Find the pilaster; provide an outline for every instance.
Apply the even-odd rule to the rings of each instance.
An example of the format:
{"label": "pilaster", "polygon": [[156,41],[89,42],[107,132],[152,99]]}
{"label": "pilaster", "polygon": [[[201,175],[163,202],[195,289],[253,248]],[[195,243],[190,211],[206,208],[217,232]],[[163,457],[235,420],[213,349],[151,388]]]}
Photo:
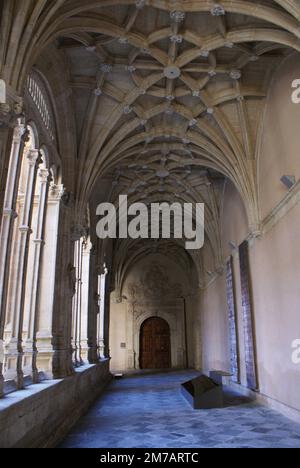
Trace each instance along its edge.
{"label": "pilaster", "polygon": [[71,196],[65,196],[64,192],[59,209],[59,217],[56,267],[54,291],[52,332],[53,358],[53,374],[54,378],[62,378],[72,375],[74,371],[72,360],[72,346],[71,342],[72,320],[72,302],[75,291],[75,284],[76,278],[74,272],[74,243],[72,239],[71,227],[74,221],[74,206]]}

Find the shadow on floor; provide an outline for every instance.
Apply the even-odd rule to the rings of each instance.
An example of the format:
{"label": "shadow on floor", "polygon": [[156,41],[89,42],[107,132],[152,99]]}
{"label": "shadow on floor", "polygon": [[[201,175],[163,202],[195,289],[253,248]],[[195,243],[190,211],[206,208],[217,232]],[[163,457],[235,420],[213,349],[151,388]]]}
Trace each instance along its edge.
{"label": "shadow on floor", "polygon": [[241,395],[227,387],[223,387],[224,403],[224,408],[228,407],[235,406],[243,405],[252,403],[254,400],[248,397]]}

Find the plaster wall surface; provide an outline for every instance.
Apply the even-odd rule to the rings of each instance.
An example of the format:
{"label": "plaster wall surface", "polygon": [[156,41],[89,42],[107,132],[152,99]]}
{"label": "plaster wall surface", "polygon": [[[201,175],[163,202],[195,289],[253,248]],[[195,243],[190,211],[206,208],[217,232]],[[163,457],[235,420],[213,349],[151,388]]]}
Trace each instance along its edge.
{"label": "plaster wall surface", "polygon": [[[256,341],[258,376],[260,393],[273,401],[300,411],[300,366],[292,362],[292,341],[300,338],[299,315],[300,292],[299,285],[299,267],[300,209],[298,187],[289,193],[280,180],[283,174],[293,175],[299,180],[299,132],[297,128],[300,116],[300,106],[291,103],[291,82],[300,75],[299,63],[293,56],[286,60],[277,71],[270,89],[262,127],[263,132],[261,144],[258,144],[259,162],[258,166],[260,186],[259,191],[263,234],[261,239],[250,241],[250,264]],[[226,290],[226,278],[223,274],[203,292],[202,305],[201,309],[204,364],[204,368],[219,367],[228,368],[226,354],[228,340]],[[233,254],[234,275],[236,291],[236,303],[238,324],[241,378],[242,385],[246,385],[244,350],[244,337],[238,251],[231,248],[233,243],[237,246],[248,237],[247,217],[242,201],[233,184],[228,183],[225,190],[223,206],[222,235],[225,259]],[[262,222],[265,218],[269,219],[268,223]]]}

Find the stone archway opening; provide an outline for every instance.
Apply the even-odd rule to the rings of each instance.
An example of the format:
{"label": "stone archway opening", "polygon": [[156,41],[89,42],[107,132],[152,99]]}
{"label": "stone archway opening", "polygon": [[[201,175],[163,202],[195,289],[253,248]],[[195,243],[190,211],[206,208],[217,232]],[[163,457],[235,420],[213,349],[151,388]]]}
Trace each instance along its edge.
{"label": "stone archway opening", "polygon": [[171,334],[169,325],[166,320],[159,317],[151,317],[144,321],[140,329],[140,369],[167,369],[171,368]]}

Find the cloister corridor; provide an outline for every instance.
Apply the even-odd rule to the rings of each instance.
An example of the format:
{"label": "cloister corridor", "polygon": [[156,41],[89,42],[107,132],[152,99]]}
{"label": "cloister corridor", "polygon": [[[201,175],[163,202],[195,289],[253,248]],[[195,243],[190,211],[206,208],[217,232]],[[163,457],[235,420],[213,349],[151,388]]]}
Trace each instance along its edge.
{"label": "cloister corridor", "polygon": [[[300,0],[0,0],[0,448],[46,448],[96,447],[103,448],[300,447],[300,150]],[[198,375],[197,384],[185,383],[185,399],[180,384]],[[206,409],[194,410],[187,400],[192,398]],[[227,397],[222,408],[222,383]]]}

